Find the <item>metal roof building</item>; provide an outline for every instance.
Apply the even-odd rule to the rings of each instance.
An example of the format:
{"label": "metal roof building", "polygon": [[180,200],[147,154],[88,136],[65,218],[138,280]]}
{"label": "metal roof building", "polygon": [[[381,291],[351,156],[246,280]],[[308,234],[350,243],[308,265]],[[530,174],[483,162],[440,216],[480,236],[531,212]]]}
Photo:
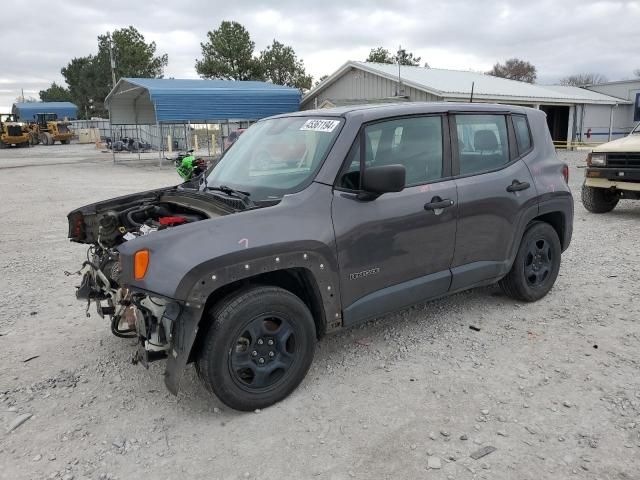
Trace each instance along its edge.
{"label": "metal roof building", "polygon": [[[539,104],[581,104],[586,103],[611,105],[621,101],[610,96],[576,87],[545,86],[491,76],[479,72],[450,70],[409,66],[403,66],[365,62],[350,61],[305,95],[302,101],[302,109],[311,108],[319,99],[318,106],[325,100],[338,100],[368,99],[372,94],[382,98],[403,96],[415,101],[450,101],[469,102],[473,84],[473,101],[532,105]],[[372,82],[363,82],[368,79]]]}
{"label": "metal roof building", "polygon": [[202,80],[121,78],[106,98],[105,103],[109,111],[112,124],[149,124],[241,120],[256,120],[272,115],[299,110],[300,93],[298,89],[262,82],[250,81]]}
{"label": "metal roof building", "polygon": [[382,103],[392,101],[431,101],[470,102],[473,87],[473,102],[513,104],[543,109],[547,115],[548,124],[553,139],[558,142],[565,141],[582,140],[585,133],[597,130],[601,134],[627,131],[631,126],[625,125],[613,130],[609,121],[611,112],[619,105],[632,103],[629,100],[578,87],[550,86],[534,84],[490,76],[479,72],[450,70],[353,61],[349,61],[304,96],[301,102],[301,109],[307,109],[367,103]]}
{"label": "metal roof building", "polygon": [[77,119],[77,113],[78,107],[74,104],[70,102],[30,102],[26,103],[15,103],[12,108],[12,113],[16,115],[21,121],[32,121],[36,119],[36,114],[41,113],[56,113],[59,119],[64,119],[65,117],[71,120]]}

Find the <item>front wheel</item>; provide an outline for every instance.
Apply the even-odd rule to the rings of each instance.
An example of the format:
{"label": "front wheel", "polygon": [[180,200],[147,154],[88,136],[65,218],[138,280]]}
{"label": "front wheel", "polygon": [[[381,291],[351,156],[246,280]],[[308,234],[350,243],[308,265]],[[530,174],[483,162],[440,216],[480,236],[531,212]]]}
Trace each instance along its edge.
{"label": "front wheel", "polygon": [[612,211],[618,203],[619,199],[615,192],[608,189],[589,187],[591,186],[583,185],[581,195],[583,205],[590,213],[606,213]]}
{"label": "front wheel", "polygon": [[199,375],[207,388],[215,394],[223,403],[237,410],[248,411],[269,406],[285,398],[298,386],[305,376],[313,360],[316,337],[314,320],[308,308],[297,296],[286,290],[276,287],[254,287],[232,294],[208,312],[211,324],[206,336],[196,365]]}
{"label": "front wheel", "polygon": [[500,282],[500,286],[508,296],[517,300],[531,302],[538,300],[546,295],[554,285],[559,272],[561,260],[561,247],[558,235],[552,226],[543,222],[535,222],[528,227],[524,234],[514,262],[510,271]]}

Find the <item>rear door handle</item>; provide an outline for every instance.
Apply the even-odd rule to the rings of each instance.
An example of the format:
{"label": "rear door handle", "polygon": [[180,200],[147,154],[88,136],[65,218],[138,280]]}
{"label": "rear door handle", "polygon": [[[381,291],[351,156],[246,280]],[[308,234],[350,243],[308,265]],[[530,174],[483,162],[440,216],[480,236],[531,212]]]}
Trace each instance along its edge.
{"label": "rear door handle", "polygon": [[506,187],[507,192],[513,192],[522,191],[527,189],[530,188],[530,184],[527,182],[521,182],[517,180],[513,180],[512,184]]}
{"label": "rear door handle", "polygon": [[[428,211],[436,211],[453,206],[454,205],[454,201],[450,199],[442,199],[437,196],[431,199],[431,202],[425,204],[424,209]],[[435,212],[438,213],[440,212]]]}

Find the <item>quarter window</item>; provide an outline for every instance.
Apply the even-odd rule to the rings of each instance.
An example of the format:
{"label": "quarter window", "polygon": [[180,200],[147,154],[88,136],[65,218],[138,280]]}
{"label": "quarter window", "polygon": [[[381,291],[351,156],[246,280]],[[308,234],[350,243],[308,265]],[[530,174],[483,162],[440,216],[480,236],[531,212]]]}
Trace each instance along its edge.
{"label": "quarter window", "polygon": [[508,137],[506,123],[506,117],[502,115],[486,115],[465,114],[456,116],[456,120],[458,143],[458,156],[461,175],[478,173],[499,168],[509,162]]}
{"label": "quarter window", "polygon": [[529,151],[532,147],[530,131],[528,123],[526,117],[521,115],[513,115],[512,117],[513,121],[517,144],[518,146],[518,150],[521,155]]}

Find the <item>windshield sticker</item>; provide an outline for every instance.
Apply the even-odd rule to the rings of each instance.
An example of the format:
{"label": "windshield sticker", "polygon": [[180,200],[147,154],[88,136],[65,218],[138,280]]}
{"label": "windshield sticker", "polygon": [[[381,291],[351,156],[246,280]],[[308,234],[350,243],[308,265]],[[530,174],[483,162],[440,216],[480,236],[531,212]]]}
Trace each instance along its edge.
{"label": "windshield sticker", "polygon": [[310,131],[327,132],[332,132],[339,125],[340,121],[338,120],[314,119],[308,119],[299,130]]}

